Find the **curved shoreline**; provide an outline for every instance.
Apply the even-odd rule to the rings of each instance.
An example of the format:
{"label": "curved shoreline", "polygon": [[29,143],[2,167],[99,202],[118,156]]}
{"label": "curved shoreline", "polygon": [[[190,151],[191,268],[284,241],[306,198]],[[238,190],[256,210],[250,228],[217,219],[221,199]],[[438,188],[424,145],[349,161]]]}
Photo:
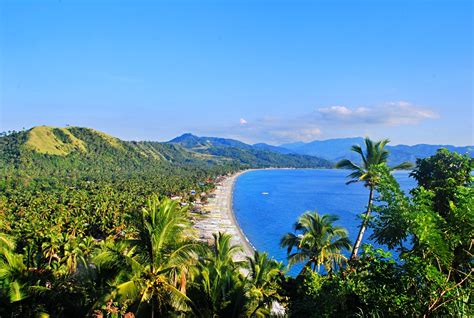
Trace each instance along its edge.
{"label": "curved shoreline", "polygon": [[248,172],[260,170],[297,170],[301,168],[275,168],[271,167],[269,168],[249,169],[237,172],[230,176],[225,177],[225,178],[222,182],[222,186],[224,189],[224,199],[226,203],[225,211],[229,220],[231,221],[232,225],[235,229],[235,231],[239,238],[238,242],[243,248],[245,256],[254,257],[254,252],[258,250],[256,249],[247,237],[238,222],[234,212],[233,205],[233,195],[235,184],[237,178],[244,174]]}
{"label": "curved shoreline", "polygon": [[236,179],[245,173],[256,169],[252,169],[248,170],[241,171],[229,177],[231,184],[228,191],[227,204],[227,213],[233,224],[236,228],[242,242],[242,246],[246,255],[252,257],[253,257],[254,253],[256,249],[251,243],[243,231],[238,222],[234,212],[233,205],[233,195]]}
{"label": "curved shoreline", "polygon": [[220,232],[226,233],[232,235],[232,245],[238,245],[242,246],[243,252],[238,254],[236,257],[237,260],[243,260],[248,256],[253,257],[255,249],[250,242],[239,225],[233,210],[233,192],[236,180],[241,175],[255,169],[240,171],[229,176],[224,177],[221,181],[216,184],[216,187],[208,200],[208,203],[203,206],[205,212],[203,216],[196,219],[194,226],[199,233],[199,239],[209,243],[213,243],[213,234]]}
{"label": "curved shoreline", "polygon": [[239,260],[245,259],[246,256],[253,257],[256,249],[249,240],[240,226],[235,215],[233,207],[233,192],[237,178],[243,174],[251,171],[262,170],[292,170],[296,168],[261,168],[259,169],[249,169],[237,172],[229,176],[223,177],[221,181],[217,183],[215,188],[212,193],[216,197],[208,199],[208,203],[203,206],[206,212],[203,218],[196,220],[195,226],[200,233],[199,239],[208,243],[212,243],[213,239],[213,234],[220,232],[226,233],[232,235],[232,245],[241,245],[244,251],[235,257]]}

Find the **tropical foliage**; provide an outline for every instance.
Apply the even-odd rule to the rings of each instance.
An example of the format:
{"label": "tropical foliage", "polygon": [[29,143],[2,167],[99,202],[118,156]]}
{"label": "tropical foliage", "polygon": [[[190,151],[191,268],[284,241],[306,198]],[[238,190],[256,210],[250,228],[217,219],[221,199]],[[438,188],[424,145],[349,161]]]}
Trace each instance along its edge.
{"label": "tropical foliage", "polygon": [[[365,244],[359,258],[351,262],[337,275],[323,275],[313,272],[309,272],[294,279],[290,279],[290,286],[295,286],[290,292],[289,310],[292,315],[316,317],[348,316],[427,317],[435,316],[444,317],[465,317],[472,316],[472,275],[473,250],[472,239],[474,213],[474,197],[471,174],[473,160],[468,156],[463,156],[441,149],[437,154],[429,158],[419,160],[413,174],[420,184],[409,195],[405,194],[390,173],[391,169],[385,165],[381,165],[378,170],[377,196],[373,216],[368,224],[373,230],[372,240],[391,248],[391,252]],[[453,167],[459,167],[455,172],[445,168],[446,163]],[[451,195],[436,196],[438,190]]]}
{"label": "tropical foliage", "polygon": [[[363,216],[363,220],[351,254],[351,259],[356,258],[369,220],[373,202],[374,192],[380,181],[381,175],[381,168],[385,167],[390,153],[384,148],[390,141],[386,139],[375,142],[367,137],[365,140],[365,153],[361,146],[357,145],[352,146],[351,150],[359,155],[362,163],[361,166],[347,159],[343,159],[337,163],[336,167],[352,170],[352,173],[348,175],[349,180],[347,184],[358,182],[363,182],[365,187],[369,188],[369,196],[366,213]],[[390,168],[390,170],[403,169],[407,169],[412,167],[412,163],[406,162]]]}
{"label": "tropical foliage", "polygon": [[151,197],[144,208],[134,231],[126,235],[119,249],[119,253],[105,244],[93,261],[103,270],[118,268],[117,274],[113,281],[113,290],[109,297],[127,304],[139,314],[151,313],[152,317],[155,312],[162,315],[170,310],[179,311],[189,311],[189,300],[186,296],[186,284],[189,278],[190,270],[197,262],[199,244],[185,237],[185,230],[189,226],[186,216],[186,211],[178,206],[177,202],[165,198],[161,203],[157,197]]}
{"label": "tropical foliage", "polygon": [[343,251],[350,249],[350,242],[347,236],[348,234],[347,230],[339,226],[333,226],[333,223],[339,219],[335,216],[331,215],[320,215],[316,212],[307,212],[298,219],[294,226],[295,233],[287,233],[281,240],[280,244],[283,248],[287,248],[289,266],[299,263],[305,263],[301,272],[303,275],[307,269],[318,270],[322,264],[328,273],[332,273],[346,261]]}
{"label": "tropical foliage", "polygon": [[206,250],[198,268],[198,274],[195,278],[190,291],[190,297],[193,301],[194,314],[199,317],[264,317],[270,314],[273,303],[281,300],[279,293],[279,283],[283,277],[283,265],[269,258],[266,253],[260,253],[256,251],[253,257],[244,256],[242,248],[231,244],[232,237],[227,234],[219,233],[214,235],[214,243]]}
{"label": "tropical foliage", "polygon": [[[386,248],[374,248],[371,244],[363,245],[359,257],[350,262],[345,262],[350,248],[347,231],[337,224],[337,218],[312,212],[304,213],[297,221],[293,232],[285,235],[280,243],[288,252],[288,262],[291,266],[302,265],[303,269],[297,277],[286,276],[283,264],[258,251],[250,257],[225,233],[216,233],[212,242],[205,243],[194,240],[190,215],[186,207],[194,199],[190,192],[210,192],[215,178],[242,168],[239,164],[198,158],[178,146],[147,143],[126,143],[90,130],[71,127],[67,129],[37,131],[41,138],[32,140],[27,132],[13,133],[0,139],[0,317],[262,317],[284,315],[295,317],[414,316],[472,317],[472,240],[474,212],[471,158],[441,150],[434,156],[419,160],[412,174],[419,184],[409,195],[402,192],[386,163],[385,142],[366,142],[367,151],[357,148],[363,164],[347,163],[343,166],[355,169],[351,180],[362,182],[373,190],[365,225],[373,230],[371,239]],[[182,203],[166,198],[172,195],[181,196]],[[41,153],[37,149],[52,151],[59,154]]]}

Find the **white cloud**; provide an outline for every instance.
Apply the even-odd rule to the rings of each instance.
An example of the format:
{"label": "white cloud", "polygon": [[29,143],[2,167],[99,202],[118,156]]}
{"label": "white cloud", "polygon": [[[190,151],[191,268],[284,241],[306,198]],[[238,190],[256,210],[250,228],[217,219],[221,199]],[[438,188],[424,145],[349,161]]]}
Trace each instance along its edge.
{"label": "white cloud", "polygon": [[248,141],[253,141],[257,142],[262,141],[277,144],[285,142],[291,142],[296,140],[307,141],[311,141],[317,138],[321,135],[321,128],[315,123],[293,117],[287,118],[263,117],[265,118],[258,118],[249,123],[245,120],[245,124],[239,123],[239,126],[235,127],[230,127],[224,128],[225,132],[223,133],[230,133],[235,138]]}
{"label": "white cloud", "polygon": [[216,129],[205,133],[238,139],[248,142],[265,142],[273,144],[279,144],[297,141],[311,141],[319,139],[353,136],[361,136],[376,132],[385,131],[390,127],[397,127],[403,125],[414,125],[426,120],[438,118],[438,114],[429,108],[417,106],[411,103],[401,101],[397,102],[390,102],[376,106],[368,106],[350,107],[339,105],[319,108],[309,113],[278,118],[269,116],[253,119],[249,122],[242,117],[237,124]]}
{"label": "white cloud", "polygon": [[273,136],[281,138],[281,140],[288,141],[306,141],[304,142],[312,141],[319,137],[321,134],[321,130],[318,128],[304,128],[302,129],[279,130],[277,130],[270,132]]}
{"label": "white cloud", "polygon": [[439,117],[437,113],[427,108],[423,108],[404,101],[399,101],[397,102],[390,102],[379,106],[369,107],[358,107],[354,109],[351,109],[344,106],[335,106],[323,108],[318,108],[317,113],[321,116],[321,120],[334,123],[355,124],[366,123],[373,124],[383,124],[395,126],[401,125],[416,124],[425,119],[434,119]]}
{"label": "white cloud", "polygon": [[332,113],[344,116],[346,115],[350,115],[352,112],[351,110],[344,106],[330,106],[332,107],[322,108],[318,109],[319,112],[328,114]]}

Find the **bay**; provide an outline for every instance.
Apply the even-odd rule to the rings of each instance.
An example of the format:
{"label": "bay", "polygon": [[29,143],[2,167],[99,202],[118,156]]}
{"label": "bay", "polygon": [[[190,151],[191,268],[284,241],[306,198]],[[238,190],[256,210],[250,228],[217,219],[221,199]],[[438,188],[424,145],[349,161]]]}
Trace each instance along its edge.
{"label": "bay", "polygon": [[[293,231],[293,225],[299,216],[306,211],[317,211],[321,214],[336,214],[339,218],[336,224],[345,227],[349,232],[349,237],[353,243],[358,233],[360,222],[358,215],[365,211],[368,198],[368,189],[359,183],[346,185],[348,171],[335,169],[275,169],[273,170],[260,170],[250,171],[241,175],[236,181],[233,194],[233,209],[237,220],[244,233],[255,248],[260,251],[264,251],[277,260],[286,263],[286,251],[279,246],[280,239],[285,233]],[[416,181],[408,176],[408,171],[395,171],[394,175],[403,190],[407,192],[416,185]],[[288,272],[293,275],[297,274],[301,267],[297,266]],[[369,242],[368,238],[371,234],[369,228],[364,237],[364,242]]]}

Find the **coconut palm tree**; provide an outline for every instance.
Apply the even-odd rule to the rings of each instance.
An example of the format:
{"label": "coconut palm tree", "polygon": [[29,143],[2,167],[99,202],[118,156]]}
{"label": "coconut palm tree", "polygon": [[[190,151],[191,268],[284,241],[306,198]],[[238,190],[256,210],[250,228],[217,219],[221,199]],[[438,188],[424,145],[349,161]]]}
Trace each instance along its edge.
{"label": "coconut palm tree", "polygon": [[72,237],[71,237],[68,242],[64,245],[64,255],[61,261],[63,264],[64,268],[67,273],[71,274],[75,273],[78,265],[78,258],[80,258],[82,252],[77,243],[76,238]]}
{"label": "coconut palm tree", "polygon": [[58,255],[60,250],[61,245],[60,247],[59,240],[53,235],[48,236],[48,240],[42,243],[42,248],[43,254],[48,260],[48,267],[51,267],[53,260],[58,261],[61,259]]}
{"label": "coconut palm tree", "polygon": [[26,280],[27,272],[27,268],[23,261],[23,255],[15,253],[15,242],[10,238],[0,233],[0,305],[5,295],[10,303],[18,302],[27,297],[26,289],[23,282]]}
{"label": "coconut palm tree", "polygon": [[[313,271],[319,270],[322,264],[329,274],[340,264],[346,259],[342,252],[349,249],[351,245],[347,235],[347,230],[339,226],[334,226],[333,223],[339,219],[333,215],[320,215],[316,212],[307,212],[300,216],[294,227],[295,233],[287,233],[281,240],[280,245],[287,248],[289,265],[291,266],[297,263],[305,263],[301,273],[302,274],[312,267]],[[292,254],[293,248],[295,250]]]}
{"label": "coconut palm tree", "polygon": [[190,273],[189,269],[197,263],[197,254],[200,244],[187,239],[184,233],[189,226],[186,216],[186,210],[179,207],[176,202],[166,199],[160,202],[156,196],[148,200],[147,205],[143,210],[134,237],[125,241],[122,249],[115,250],[104,244],[105,249],[95,257],[95,262],[100,267],[121,268],[114,281],[115,291],[108,296],[120,300],[130,300],[134,302],[136,310],[138,316],[149,312],[151,317],[156,313],[162,313],[168,310],[181,311],[189,310],[190,300],[186,295],[186,284]]}
{"label": "coconut palm tree", "polygon": [[261,253],[256,250],[253,257],[246,257],[249,265],[249,275],[247,276],[248,284],[249,285],[247,294],[250,301],[248,313],[248,317],[268,317],[271,313],[270,311],[272,302],[282,300],[278,293],[279,282],[283,275],[283,264],[274,260],[269,258],[267,253]]}
{"label": "coconut palm tree", "polygon": [[243,266],[244,262],[242,261],[235,261],[238,254],[243,252],[242,246],[238,245],[233,245],[231,241],[232,240],[232,236],[228,234],[219,232],[218,234],[214,233],[213,236],[215,242],[210,246],[211,254],[208,260],[213,263],[214,267],[219,270],[225,270],[229,268],[233,271]]}
{"label": "coconut palm tree", "polygon": [[[374,192],[381,179],[382,167],[386,165],[389,154],[385,147],[390,141],[386,139],[374,142],[368,136],[365,140],[365,153],[359,144],[351,147],[351,150],[359,154],[363,164],[359,165],[347,159],[343,159],[336,164],[336,168],[342,168],[352,170],[352,172],[347,177],[352,179],[345,184],[349,184],[357,182],[363,182],[365,187],[369,188],[369,198],[366,211],[356,240],[353,247],[350,259],[356,259],[369,219],[372,208]],[[393,167],[388,167],[389,171],[400,169],[410,169],[413,165],[407,161],[403,163]]]}
{"label": "coconut palm tree", "polygon": [[195,315],[199,317],[240,317],[244,315],[247,303],[245,278],[242,274],[246,261],[236,261],[235,259],[243,250],[241,246],[237,245],[232,245],[231,241],[232,237],[229,234],[219,233],[213,235],[214,241],[203,256],[200,263],[197,277],[194,281],[192,290],[190,294],[195,306],[193,307]]}

